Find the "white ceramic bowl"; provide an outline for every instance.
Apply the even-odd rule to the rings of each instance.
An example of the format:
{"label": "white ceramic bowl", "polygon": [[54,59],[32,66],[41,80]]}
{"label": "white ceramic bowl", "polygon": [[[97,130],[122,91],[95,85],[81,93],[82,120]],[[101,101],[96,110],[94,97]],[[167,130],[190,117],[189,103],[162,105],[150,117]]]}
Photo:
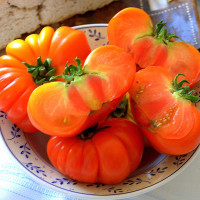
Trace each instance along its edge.
{"label": "white ceramic bowl", "polygon": [[[147,192],[158,187],[172,179],[185,169],[192,161],[199,150],[199,147],[193,151],[187,154],[179,156],[168,156],[158,153],[151,148],[145,149],[144,156],[140,166],[134,173],[121,183],[116,185],[92,184],[79,183],[64,176],[52,167],[48,159],[46,152],[46,144],[49,137],[41,133],[35,134],[28,134],[24,133],[15,125],[6,118],[6,114],[0,111],[0,124],[1,138],[5,144],[5,148],[8,150],[12,157],[31,178],[43,185],[60,192],[76,197],[90,199],[123,199],[133,197]],[[84,32],[88,39],[91,48],[93,49],[101,45],[107,44],[107,24],[89,24],[91,25],[76,26],[75,28]]]}

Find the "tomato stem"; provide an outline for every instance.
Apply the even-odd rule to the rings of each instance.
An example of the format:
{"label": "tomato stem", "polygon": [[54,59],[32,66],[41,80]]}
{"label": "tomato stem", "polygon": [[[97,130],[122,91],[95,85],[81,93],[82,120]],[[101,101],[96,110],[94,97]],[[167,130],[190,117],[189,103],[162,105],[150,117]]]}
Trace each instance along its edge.
{"label": "tomato stem", "polygon": [[163,28],[165,27],[167,23],[163,23],[163,20],[162,20],[155,25],[154,37],[158,39],[166,44],[173,38],[175,38],[182,39],[176,35],[174,31],[174,33],[169,33],[168,34],[167,29]]}
{"label": "tomato stem", "polygon": [[50,78],[56,73],[56,68],[51,66],[52,59],[48,58],[44,61],[44,63],[42,62],[41,57],[38,57],[37,60],[37,64],[35,65],[31,65],[25,62],[22,63],[27,67],[27,71],[32,75],[34,82],[38,85],[42,85],[43,83],[50,82]]}
{"label": "tomato stem", "polygon": [[109,128],[111,127],[109,126],[107,126],[98,128],[98,122],[95,126],[89,127],[89,128],[85,130],[81,133],[77,135],[80,139],[85,140],[90,139],[96,134],[102,130]]}
{"label": "tomato stem", "polygon": [[125,117],[126,113],[127,113],[128,105],[128,100],[126,96],[127,95],[125,95],[122,100],[115,109],[111,112],[111,116],[117,118],[121,118]]}
{"label": "tomato stem", "polygon": [[61,75],[56,76],[52,76],[50,79],[50,81],[54,81],[55,79],[62,78],[67,81],[65,82],[68,84],[72,81],[73,81],[75,77],[83,75],[83,71],[81,65],[81,60],[78,58],[77,58],[73,60],[77,63],[77,65],[73,65],[73,64],[68,65],[68,61],[66,64],[64,73]]}
{"label": "tomato stem", "polygon": [[179,82],[177,82],[177,80],[180,75],[185,76],[185,75],[180,73],[176,75],[174,79],[174,83],[175,91],[179,93],[179,95],[186,99],[191,101],[192,102],[197,102],[199,101],[199,97],[194,95],[192,95],[195,91],[196,90],[191,90],[191,92],[189,86],[183,86],[184,83],[188,83],[188,84],[190,83],[186,80],[182,80]]}

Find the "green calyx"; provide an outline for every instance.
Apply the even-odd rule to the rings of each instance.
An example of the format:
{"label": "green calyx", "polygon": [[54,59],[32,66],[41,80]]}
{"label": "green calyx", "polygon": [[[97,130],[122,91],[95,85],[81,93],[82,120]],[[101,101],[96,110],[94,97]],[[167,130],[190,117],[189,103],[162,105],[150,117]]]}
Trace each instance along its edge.
{"label": "green calyx", "polygon": [[85,140],[90,139],[96,134],[101,131],[105,129],[110,128],[110,126],[106,126],[98,128],[98,122],[97,124],[91,127],[90,127],[79,134],[77,135],[80,139]]}
{"label": "green calyx", "polygon": [[68,61],[65,67],[64,73],[61,75],[56,76],[52,76],[50,79],[50,81],[54,81],[55,79],[62,78],[65,80],[66,80],[67,85],[68,84],[72,82],[70,81],[74,81],[75,78],[80,76],[83,75],[83,71],[81,65],[81,60],[77,58],[75,59],[74,59],[77,65],[73,65],[73,64],[68,65]]}
{"label": "green calyx", "polygon": [[110,115],[115,118],[121,118],[125,117],[125,116],[127,112],[128,106],[128,100],[126,96],[127,95],[125,95],[122,100],[118,105],[111,113]]}
{"label": "green calyx", "polygon": [[194,95],[191,95],[196,91],[194,90],[190,90],[190,87],[188,86],[183,86],[184,83],[188,83],[188,84],[190,83],[186,80],[181,80],[181,81],[177,83],[177,80],[178,76],[183,75],[181,76],[185,76],[186,75],[180,73],[176,75],[174,79],[174,84],[175,94],[188,100],[192,102],[197,102],[199,101],[199,97]]}
{"label": "green calyx", "polygon": [[166,24],[165,22],[164,24],[162,19],[161,21],[156,24],[155,26],[154,37],[163,42],[166,44],[170,41],[170,39],[174,38],[178,38],[181,39],[174,33],[169,33],[168,34],[167,29],[164,28]]}
{"label": "green calyx", "polygon": [[56,73],[56,68],[51,66],[51,64],[52,60],[48,58],[43,62],[42,63],[41,57],[38,57],[37,60],[37,64],[35,65],[31,65],[25,62],[22,63],[27,67],[27,71],[32,75],[34,82],[38,85],[42,85],[43,83],[50,82],[50,78]]}

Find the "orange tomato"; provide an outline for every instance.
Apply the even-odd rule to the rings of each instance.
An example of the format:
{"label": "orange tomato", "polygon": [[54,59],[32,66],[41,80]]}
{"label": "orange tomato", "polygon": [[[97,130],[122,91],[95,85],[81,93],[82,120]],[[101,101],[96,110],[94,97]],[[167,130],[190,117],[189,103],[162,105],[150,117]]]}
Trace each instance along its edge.
{"label": "orange tomato", "polygon": [[64,71],[65,65],[68,61],[70,64],[74,63],[74,59],[77,57],[84,62],[86,57],[91,52],[86,37],[83,32],[73,29],[69,27],[63,26],[54,31],[54,29],[50,27],[44,27],[39,34],[32,34],[27,36],[25,40],[19,39],[13,41],[6,46],[6,55],[0,56],[0,109],[7,114],[7,118],[18,126],[23,132],[36,132],[37,130],[31,123],[27,114],[27,104],[30,96],[34,89],[44,82],[48,82],[51,76],[62,73]]}
{"label": "orange tomato", "polygon": [[[70,66],[66,68],[67,73],[64,75],[67,80],[64,82],[58,81],[44,84],[35,89],[29,98],[28,107],[28,114],[33,125],[43,132],[50,135],[65,136],[73,136],[94,125],[108,115],[119,103],[132,84],[134,79],[136,68],[132,57],[125,51],[118,47],[110,45],[106,45],[97,48],[89,54],[85,62],[82,72],[78,70],[73,76],[69,73],[70,71],[74,73],[74,69],[70,69]],[[75,68],[80,70],[80,66]]]}

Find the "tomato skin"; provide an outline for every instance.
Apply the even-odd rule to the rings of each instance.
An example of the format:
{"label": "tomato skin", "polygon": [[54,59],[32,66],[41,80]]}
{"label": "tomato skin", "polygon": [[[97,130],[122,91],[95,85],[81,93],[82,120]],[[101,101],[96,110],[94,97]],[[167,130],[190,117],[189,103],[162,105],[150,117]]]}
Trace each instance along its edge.
{"label": "tomato skin", "polygon": [[[6,113],[8,119],[17,125],[22,131],[31,133],[33,132],[37,132],[37,129],[33,126],[28,117],[27,110],[27,106],[28,100],[30,95],[36,87],[35,83],[33,81],[31,75],[25,70],[27,70],[25,66],[14,58],[8,55],[0,57],[0,80],[1,84],[0,91],[0,109]],[[15,63],[19,64],[15,68]],[[3,62],[7,64],[4,66]]]}
{"label": "tomato skin", "polygon": [[[109,44],[116,45],[120,46],[120,47],[129,52],[132,49],[134,42],[135,39],[144,35],[149,35],[153,34],[153,30],[152,28],[153,26],[152,21],[149,15],[144,11],[138,8],[130,7],[124,9],[116,14],[109,22],[108,26],[107,31],[109,42]],[[134,19],[136,18],[137,20]]]}
{"label": "tomato skin", "polygon": [[130,51],[135,60],[135,61],[140,68],[145,68],[149,66],[164,66],[165,62],[169,55],[168,48],[166,44],[162,44],[164,43],[161,41],[156,40],[151,36],[144,36],[144,37],[136,39],[132,48]]}
{"label": "tomato skin", "polygon": [[102,123],[98,126],[99,130],[95,135],[88,139],[82,139],[78,136],[64,138],[56,136],[51,137],[47,145],[47,153],[49,158],[51,162],[60,172],[69,177],[81,182],[93,183],[97,182],[105,184],[115,184],[120,182],[124,179],[137,168],[141,160],[143,154],[144,146],[142,136],[139,130],[136,125],[129,121],[125,119],[112,119]]}
{"label": "tomato skin", "polygon": [[[186,75],[186,79],[191,83],[190,86],[194,85],[199,79],[200,67],[200,55],[197,49],[191,45],[181,41],[177,41],[169,42],[167,45],[157,40],[151,36],[144,36],[144,37],[137,39],[134,44],[131,52],[134,58],[137,65],[141,68],[145,68],[149,66],[159,66],[163,67],[169,71],[174,78],[178,73],[182,73]],[[181,80],[182,76],[177,79]]]}
{"label": "tomato skin", "polygon": [[194,105],[190,101],[185,99],[179,95],[174,89],[172,83],[172,77],[169,72],[165,69],[161,67],[149,67],[136,73],[135,81],[130,90],[131,99],[133,104],[132,108],[133,110],[134,117],[143,133],[146,137],[152,146],[158,151],[165,154],[172,155],[178,155],[187,153],[195,149],[199,145],[200,141],[200,134],[198,130],[200,127],[200,113]]}
{"label": "tomato skin", "polygon": [[[6,48],[6,55],[0,56],[0,80],[1,84],[0,89],[0,109],[7,114],[7,118],[18,126],[22,131],[31,133],[39,131],[32,125],[29,119],[27,112],[27,106],[29,98],[31,94],[37,87],[33,79],[31,74],[27,72],[27,67],[21,62],[25,62],[31,65],[37,65],[37,58],[41,56],[41,59],[43,62],[48,58],[52,59],[52,64],[51,66],[56,68],[56,74],[63,73],[66,62],[69,61],[69,65],[75,62],[72,60],[78,57],[84,62],[86,57],[90,52],[90,48],[88,43],[86,37],[83,32],[64,26],[57,29],[55,32],[53,28],[47,26],[43,28],[39,34],[32,34],[26,37],[25,40],[19,39],[13,41],[8,44]],[[77,46],[77,39],[79,42],[79,46]]]}
{"label": "tomato skin", "polygon": [[[171,73],[174,78],[176,74],[181,73],[185,74],[185,79],[189,81],[190,82],[190,86],[192,86],[199,81],[200,71],[200,55],[198,50],[193,46],[184,42],[180,41],[171,42],[168,46],[169,55],[166,60],[163,66],[164,67]],[[178,82],[182,79],[179,77]]]}
{"label": "tomato skin", "polygon": [[154,133],[153,134],[150,130],[143,128],[142,131],[145,136],[150,143],[152,147],[158,151],[158,152],[170,155],[180,155],[185,154],[193,150],[199,145],[200,141],[199,127],[200,121],[200,116],[199,112],[196,108],[192,108],[196,118],[195,119],[194,125],[192,129],[185,137],[178,139],[168,139],[158,136],[160,135],[152,136]]}
{"label": "tomato skin", "polygon": [[[196,48],[191,45],[186,43],[182,41],[178,41],[173,38],[165,40],[166,38],[158,36],[153,26],[150,18],[148,14],[142,10],[135,8],[127,8],[122,10],[113,17],[110,21],[108,25],[108,36],[109,44],[118,46],[124,49],[128,52],[133,56],[138,69],[145,68],[149,66],[160,66],[166,68],[172,75],[174,78],[178,73],[182,73],[186,75],[186,80],[190,81],[190,86],[191,86],[198,82],[200,77],[200,54]],[[179,76],[179,80],[183,79]]]}
{"label": "tomato skin", "polygon": [[66,136],[73,136],[94,125],[104,118],[106,118],[109,114],[119,103],[132,84],[134,79],[136,67],[130,54],[118,47],[110,45],[106,45],[98,48],[91,52],[87,58],[84,65],[83,72],[84,75],[74,78],[74,80],[68,84],[67,83],[58,81],[44,84],[34,90],[29,99],[28,106],[28,114],[31,121],[39,130],[49,135]]}

